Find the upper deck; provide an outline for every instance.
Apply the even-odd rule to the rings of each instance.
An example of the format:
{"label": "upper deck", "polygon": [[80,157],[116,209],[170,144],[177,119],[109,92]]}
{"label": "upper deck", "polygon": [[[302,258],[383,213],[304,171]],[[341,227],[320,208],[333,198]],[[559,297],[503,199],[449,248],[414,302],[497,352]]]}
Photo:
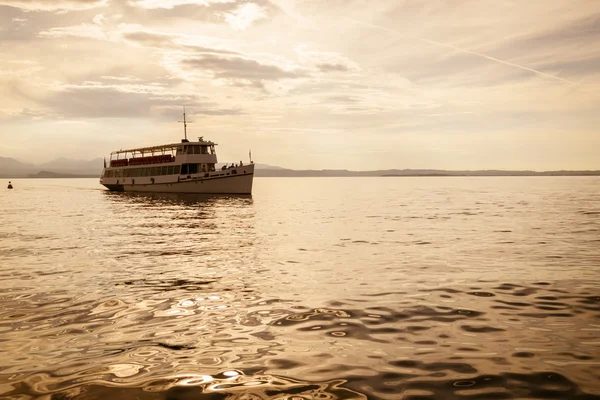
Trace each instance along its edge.
{"label": "upper deck", "polygon": [[183,139],[181,143],[176,143],[153,146],[148,147],[144,147],[129,149],[123,149],[116,151],[111,152],[111,160],[113,155],[127,154],[128,153],[133,155],[136,154],[145,154],[164,153],[176,151],[184,146],[197,146],[201,145],[208,146],[216,146],[217,144],[211,141],[205,141],[200,136],[199,141],[195,142],[185,141]]}
{"label": "upper deck", "polygon": [[153,164],[160,164],[178,162],[217,163],[215,147],[217,144],[211,141],[205,141],[201,136],[197,142],[191,142],[183,139],[181,143],[166,144],[155,146],[126,149],[111,152],[110,158],[109,167],[123,167]]}

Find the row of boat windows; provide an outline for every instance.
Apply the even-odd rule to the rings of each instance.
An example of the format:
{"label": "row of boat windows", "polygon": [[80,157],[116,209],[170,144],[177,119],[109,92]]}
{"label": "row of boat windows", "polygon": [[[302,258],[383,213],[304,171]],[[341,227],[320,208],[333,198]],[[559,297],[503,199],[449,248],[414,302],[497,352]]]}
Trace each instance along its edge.
{"label": "row of boat windows", "polygon": [[106,171],[104,175],[106,177],[115,177],[119,178],[124,177],[143,177],[148,176],[148,177],[164,175],[179,175],[181,172],[181,165],[174,166],[161,166],[157,167],[135,168],[122,169]]}
{"label": "row of boat windows", "polygon": [[203,163],[199,164],[187,164],[171,166],[146,167],[144,168],[134,168],[120,169],[105,171],[104,177],[120,178],[135,177],[151,177],[165,175],[196,174],[200,172],[204,172],[215,171],[214,163]]}
{"label": "row of boat windows", "polygon": [[177,154],[215,154],[214,145],[210,146],[206,145],[185,145],[187,146],[179,147],[178,146],[176,155]]}

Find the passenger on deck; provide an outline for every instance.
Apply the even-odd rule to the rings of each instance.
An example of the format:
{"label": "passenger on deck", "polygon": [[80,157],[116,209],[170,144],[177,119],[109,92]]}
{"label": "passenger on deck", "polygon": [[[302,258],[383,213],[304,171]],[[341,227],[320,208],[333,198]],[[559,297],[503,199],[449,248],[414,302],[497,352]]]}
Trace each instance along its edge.
{"label": "passenger on deck", "polygon": [[11,183],[11,181],[9,181],[7,188],[9,189],[13,189],[13,187]]}

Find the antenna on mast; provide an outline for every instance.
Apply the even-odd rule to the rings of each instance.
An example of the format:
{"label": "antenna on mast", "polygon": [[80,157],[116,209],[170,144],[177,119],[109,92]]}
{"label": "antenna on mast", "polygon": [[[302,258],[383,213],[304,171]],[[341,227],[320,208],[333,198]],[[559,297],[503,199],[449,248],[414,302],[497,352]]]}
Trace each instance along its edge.
{"label": "antenna on mast", "polygon": [[183,106],[183,121],[177,121],[179,122],[183,122],[184,126],[184,140],[181,141],[183,142],[188,142],[187,137],[187,124],[186,117],[185,106]]}

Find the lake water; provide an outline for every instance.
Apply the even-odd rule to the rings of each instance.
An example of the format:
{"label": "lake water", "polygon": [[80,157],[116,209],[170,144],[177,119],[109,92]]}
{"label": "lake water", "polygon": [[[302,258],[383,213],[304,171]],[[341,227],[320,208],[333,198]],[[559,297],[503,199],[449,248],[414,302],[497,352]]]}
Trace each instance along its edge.
{"label": "lake water", "polygon": [[600,177],[434,177],[430,178],[256,178],[252,197],[147,195],[106,192],[95,179],[15,180],[15,190],[0,189],[0,399],[169,399],[495,399],[522,398],[600,399]]}

